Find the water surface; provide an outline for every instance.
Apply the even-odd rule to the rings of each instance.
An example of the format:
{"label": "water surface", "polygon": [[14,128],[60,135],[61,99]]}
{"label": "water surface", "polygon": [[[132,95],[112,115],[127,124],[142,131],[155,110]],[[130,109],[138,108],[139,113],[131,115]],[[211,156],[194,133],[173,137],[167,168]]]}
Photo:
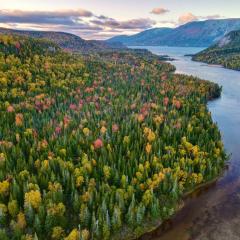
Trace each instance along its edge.
{"label": "water surface", "polygon": [[176,72],[195,76],[203,79],[210,80],[217,83],[223,87],[222,95],[219,99],[209,102],[208,106],[214,120],[218,125],[221,131],[226,150],[231,154],[228,168],[220,179],[210,187],[189,199],[185,200],[185,206],[173,219],[169,221],[162,227],[153,232],[142,237],[142,239],[161,240],[240,240],[240,72],[232,70],[225,69],[219,66],[208,65],[203,63],[195,62],[191,61],[191,58],[183,55],[196,53],[202,50],[201,48],[154,47],[144,47],[156,54],[163,55],[168,55],[177,60],[170,62],[176,66]]}

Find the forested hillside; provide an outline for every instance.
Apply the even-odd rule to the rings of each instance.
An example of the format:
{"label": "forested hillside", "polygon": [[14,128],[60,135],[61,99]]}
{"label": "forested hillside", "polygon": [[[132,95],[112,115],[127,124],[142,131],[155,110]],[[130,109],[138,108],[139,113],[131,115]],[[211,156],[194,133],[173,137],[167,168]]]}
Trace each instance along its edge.
{"label": "forested hillside", "polygon": [[174,67],[167,63],[160,62],[158,58],[150,53],[146,56],[140,51],[103,52],[98,55],[83,56],[64,52],[53,43],[24,37],[0,35],[0,212],[0,239],[51,239],[55,240],[120,239],[133,238],[144,231],[145,224],[154,220],[162,221],[172,215],[176,210],[183,193],[217,176],[224,166],[225,155],[218,128],[213,122],[205,102],[220,95],[221,90],[216,84],[183,75],[173,74]]}
{"label": "forested hillside", "polygon": [[232,31],[219,41],[218,43],[211,47],[197,54],[192,58],[194,59],[192,60],[205,62],[211,64],[218,64],[230,69],[240,70],[240,31]]}
{"label": "forested hillside", "polygon": [[10,35],[14,34],[16,35],[30,37],[38,39],[43,39],[48,40],[53,42],[64,50],[77,52],[84,53],[92,53],[112,49],[124,48],[124,46],[120,43],[108,43],[103,41],[91,40],[85,40],[80,37],[73,34],[62,32],[40,31],[15,30],[14,29],[0,28],[0,34],[4,34],[4,35],[8,34]]}

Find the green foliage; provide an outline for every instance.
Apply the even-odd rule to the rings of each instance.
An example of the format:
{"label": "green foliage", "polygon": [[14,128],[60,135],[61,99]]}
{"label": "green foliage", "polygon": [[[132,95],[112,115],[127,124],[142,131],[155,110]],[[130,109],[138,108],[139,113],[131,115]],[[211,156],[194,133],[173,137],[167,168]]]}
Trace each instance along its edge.
{"label": "green foliage", "polygon": [[124,50],[116,52],[102,52],[97,55],[82,56],[63,52],[52,44],[44,40],[38,41],[26,37],[0,36],[0,79],[1,83],[0,96],[0,227],[7,230],[0,232],[0,239],[4,239],[4,233],[8,238],[69,239],[109,239],[124,227],[138,228],[145,219],[166,218],[170,216],[183,193],[203,182],[211,179],[220,173],[224,165],[225,155],[219,130],[213,122],[206,106],[207,100],[219,96],[221,89],[215,84],[195,78],[172,73],[175,69],[172,65],[162,62],[155,56],[148,52]]}
{"label": "green foliage", "polygon": [[229,69],[240,70],[240,31],[232,31],[223,38],[220,42],[209,48],[197,54],[193,57],[193,60],[204,62],[211,64],[216,64],[224,66],[224,67]]}
{"label": "green foliage", "polygon": [[9,239],[5,230],[6,229],[0,229],[0,239],[3,240],[9,240]]}

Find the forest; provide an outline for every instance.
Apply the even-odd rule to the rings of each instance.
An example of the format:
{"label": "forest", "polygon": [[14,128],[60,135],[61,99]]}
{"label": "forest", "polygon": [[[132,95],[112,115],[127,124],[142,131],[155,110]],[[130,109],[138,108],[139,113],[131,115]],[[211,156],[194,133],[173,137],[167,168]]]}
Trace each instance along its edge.
{"label": "forest", "polygon": [[240,71],[240,31],[232,31],[222,38],[219,42],[197,54],[193,56],[193,60],[203,62],[210,64],[217,64],[222,66],[226,68]]}
{"label": "forest", "polygon": [[49,41],[20,36],[0,35],[0,230],[0,240],[14,239],[18,240],[45,239],[59,240],[120,239],[129,232],[135,236],[142,232],[142,223],[156,219],[165,220],[175,212],[184,193],[195,188],[200,184],[210,181],[220,174],[225,164],[226,156],[218,127],[213,121],[206,102],[221,95],[221,89],[217,84],[192,77],[173,73],[175,69],[171,64],[160,61],[158,57],[150,53],[144,54],[140,51],[119,50],[102,52],[98,54],[81,55],[64,51]]}

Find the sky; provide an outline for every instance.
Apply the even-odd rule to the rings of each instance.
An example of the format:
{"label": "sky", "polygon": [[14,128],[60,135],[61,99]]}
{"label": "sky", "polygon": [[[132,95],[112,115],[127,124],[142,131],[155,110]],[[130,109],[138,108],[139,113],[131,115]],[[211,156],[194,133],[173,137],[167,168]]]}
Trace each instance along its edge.
{"label": "sky", "polygon": [[138,33],[147,29],[157,27],[176,27],[191,21],[199,21],[209,19],[232,18],[240,18],[240,0],[147,0],[50,0],[0,0],[0,27],[5,27],[17,29],[21,29],[61,31],[73,33],[87,39],[106,39],[117,35]]}

